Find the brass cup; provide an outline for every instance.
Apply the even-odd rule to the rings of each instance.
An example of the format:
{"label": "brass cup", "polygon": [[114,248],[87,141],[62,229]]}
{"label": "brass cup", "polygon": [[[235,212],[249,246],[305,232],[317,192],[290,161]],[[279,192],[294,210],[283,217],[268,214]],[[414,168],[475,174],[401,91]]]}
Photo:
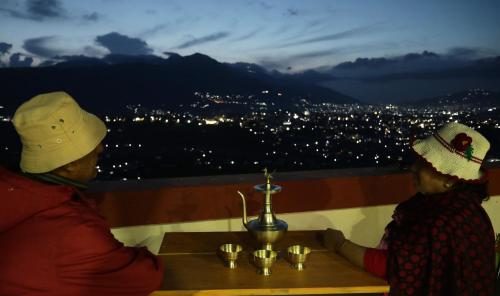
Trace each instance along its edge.
{"label": "brass cup", "polygon": [[293,268],[297,270],[302,270],[306,267],[305,266],[304,264],[307,259],[307,258],[311,251],[310,248],[303,246],[299,245],[295,245],[287,248],[287,258]]}
{"label": "brass cup", "polygon": [[278,253],[274,251],[261,249],[262,250],[257,250],[253,252],[253,261],[256,267],[258,268],[257,273],[262,275],[267,276],[271,275],[271,270],[270,268],[275,261],[276,261]]}
{"label": "brass cup", "polygon": [[234,244],[228,243],[229,244],[224,244],[220,246],[218,250],[219,255],[224,262],[226,267],[233,269],[237,267],[236,261],[240,252],[242,251],[242,246],[238,244]]}

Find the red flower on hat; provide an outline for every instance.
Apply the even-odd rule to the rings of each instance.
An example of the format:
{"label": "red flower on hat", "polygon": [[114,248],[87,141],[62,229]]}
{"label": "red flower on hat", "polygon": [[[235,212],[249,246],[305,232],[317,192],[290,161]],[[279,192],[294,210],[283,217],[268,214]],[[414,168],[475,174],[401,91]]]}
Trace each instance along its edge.
{"label": "red flower on hat", "polygon": [[471,145],[473,139],[466,134],[464,133],[460,133],[455,136],[455,137],[451,142],[451,144],[454,148],[456,150],[462,152],[466,151]]}

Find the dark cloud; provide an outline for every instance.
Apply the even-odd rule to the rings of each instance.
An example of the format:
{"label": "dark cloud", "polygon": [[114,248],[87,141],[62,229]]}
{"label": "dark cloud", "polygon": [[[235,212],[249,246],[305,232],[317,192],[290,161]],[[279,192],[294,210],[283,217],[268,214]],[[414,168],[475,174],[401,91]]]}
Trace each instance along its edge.
{"label": "dark cloud", "polygon": [[360,69],[367,68],[378,69],[384,67],[389,66],[397,62],[396,61],[395,59],[379,58],[358,58],[353,62],[350,61],[341,63],[335,67],[335,69],[342,70]]}
{"label": "dark cloud", "polygon": [[379,31],[379,26],[377,25],[370,26],[360,27],[345,31],[333,34],[324,35],[312,38],[297,41],[285,44],[278,46],[278,48],[286,47],[319,42],[337,40],[347,38],[373,33]]}
{"label": "dark cloud", "polygon": [[448,50],[447,54],[449,55],[457,58],[466,59],[475,59],[484,57],[491,56],[498,54],[498,52],[491,50],[490,50],[483,48],[479,48],[459,47],[455,47]]}
{"label": "dark cloud", "polygon": [[198,38],[193,38],[193,39],[182,44],[174,48],[177,49],[182,49],[205,43],[216,41],[225,38],[231,34],[228,32],[218,32],[213,34],[212,34]]}
{"label": "dark cloud", "polygon": [[477,77],[496,76],[500,75],[499,64],[499,58],[493,58],[473,59],[469,58],[482,50],[461,50],[459,51],[450,51],[450,53],[438,54],[427,51],[420,53],[410,53],[402,56],[377,58],[359,58],[352,62],[350,61],[339,64],[331,69],[330,73],[336,77],[356,79],[370,81],[384,81],[416,79],[446,79],[473,76]]}
{"label": "dark cloud", "polygon": [[36,20],[40,21],[41,19],[38,17],[33,16],[23,12],[16,10],[13,9],[0,7],[0,12],[1,12],[15,18],[26,19],[32,20]]}
{"label": "dark cloud", "polygon": [[417,53],[411,53],[407,54],[404,56],[402,58],[407,61],[417,60],[421,60],[429,58],[433,59],[434,58],[439,58],[439,55],[436,54],[432,52],[427,51],[423,51],[421,54]]}
{"label": "dark cloud", "polygon": [[449,55],[441,55],[428,51],[424,51],[421,53],[409,53],[405,55],[393,57],[369,58],[358,58],[352,62],[350,61],[339,64],[332,69],[333,72],[337,72],[339,75],[356,76],[367,76],[387,74],[390,73],[413,72],[427,70],[462,67],[469,62],[459,59]]}
{"label": "dark cloud", "polygon": [[298,54],[291,57],[291,59],[295,60],[296,59],[304,59],[321,57],[325,56],[329,56],[340,52],[340,50],[336,49],[330,49],[326,50],[318,51],[304,53],[302,54]]}
{"label": "dark cloud", "polygon": [[286,15],[289,16],[296,16],[300,13],[299,12],[297,9],[289,8],[288,10],[287,8]]}
{"label": "dark cloud", "polygon": [[338,49],[329,49],[327,50],[315,51],[299,54],[287,56],[273,57],[274,58],[268,57],[264,57],[259,60],[258,63],[267,69],[272,69],[281,71],[285,70],[289,71],[292,69],[291,65],[297,64],[304,60],[318,58],[328,56],[339,53],[342,50]]}
{"label": "dark cloud", "polygon": [[33,54],[40,56],[40,57],[51,58],[54,56],[63,54],[62,50],[55,49],[50,47],[50,44],[56,40],[56,36],[44,36],[42,37],[34,38],[25,40],[23,45],[23,49]]}
{"label": "dark cloud", "polygon": [[88,14],[83,15],[83,19],[87,21],[97,21],[101,18],[100,14],[97,13],[97,12],[93,12]]}
{"label": "dark cloud", "polygon": [[42,21],[46,19],[53,19],[62,18],[66,17],[66,12],[62,6],[61,2],[58,0],[26,0],[25,7],[19,7],[19,3],[15,2],[13,4],[10,2],[2,2],[0,5],[0,12],[1,12],[15,18],[27,19],[29,20]]}
{"label": "dark cloud", "polygon": [[112,32],[107,34],[95,37],[95,40],[98,44],[108,49],[112,54],[133,55],[145,55],[149,54],[153,51],[146,42],[138,38],[133,38],[120,34],[116,32]]}
{"label": "dark cloud", "polygon": [[171,52],[165,51],[167,52],[163,52],[164,55],[170,58],[171,57],[179,57],[181,56],[177,53],[175,52]]}
{"label": "dark cloud", "polygon": [[4,54],[8,53],[11,48],[12,48],[12,44],[7,43],[3,42],[0,42],[0,56],[2,56]]}
{"label": "dark cloud", "polygon": [[28,13],[33,16],[41,19],[46,18],[57,18],[64,17],[65,12],[60,1],[58,0],[28,0],[26,3]]}
{"label": "dark cloud", "polygon": [[20,53],[15,53],[10,56],[9,63],[10,67],[29,67],[31,66],[33,62],[33,58],[26,56]]}

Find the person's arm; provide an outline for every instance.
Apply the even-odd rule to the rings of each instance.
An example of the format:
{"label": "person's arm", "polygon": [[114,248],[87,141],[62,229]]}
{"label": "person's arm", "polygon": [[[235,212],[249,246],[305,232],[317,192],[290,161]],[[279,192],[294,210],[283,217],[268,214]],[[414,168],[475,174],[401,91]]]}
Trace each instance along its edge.
{"label": "person's arm", "polygon": [[325,232],[323,238],[323,243],[328,249],[338,253],[355,265],[381,277],[385,277],[386,269],[387,252],[386,251],[369,248],[359,245],[345,238],[345,237],[341,231],[329,228]]}
{"label": "person's arm", "polygon": [[329,228],[325,232],[323,238],[323,242],[326,248],[340,254],[341,255],[350,261],[350,262],[359,267],[364,268],[364,255],[367,248],[356,244],[346,239],[344,235],[341,231],[335,229]]}
{"label": "person's arm", "polygon": [[83,221],[72,221],[79,224],[67,228],[58,245],[58,252],[56,265],[61,278],[61,282],[68,290],[68,294],[84,291],[89,294],[100,295],[146,295],[159,288],[163,279],[164,266],[161,260],[144,248],[124,247],[122,243],[115,239],[104,221],[97,218]]}

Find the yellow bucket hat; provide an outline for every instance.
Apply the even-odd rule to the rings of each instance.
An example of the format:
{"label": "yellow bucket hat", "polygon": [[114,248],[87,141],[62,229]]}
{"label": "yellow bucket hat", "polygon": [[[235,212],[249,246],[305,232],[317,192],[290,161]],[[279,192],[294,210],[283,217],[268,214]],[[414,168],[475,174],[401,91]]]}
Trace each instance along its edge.
{"label": "yellow bucket hat", "polygon": [[30,173],[46,173],[79,159],[92,152],[104,138],[107,132],[104,122],[94,115],[83,110],[71,96],[64,92],[52,92],[35,96],[20,106],[14,115],[12,122],[22,142],[22,149],[20,167],[22,171]]}

